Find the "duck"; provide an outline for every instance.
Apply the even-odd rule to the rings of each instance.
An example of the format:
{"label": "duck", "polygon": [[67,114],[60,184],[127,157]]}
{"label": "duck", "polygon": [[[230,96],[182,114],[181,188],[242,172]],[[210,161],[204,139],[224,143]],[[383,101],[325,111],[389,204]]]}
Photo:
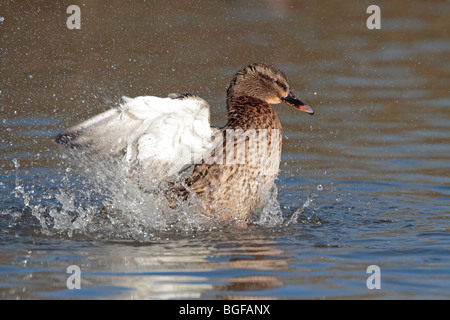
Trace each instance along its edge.
{"label": "duck", "polygon": [[299,99],[290,88],[286,74],[272,63],[252,63],[239,70],[232,78],[226,92],[227,123],[219,128],[210,124],[210,107],[207,101],[194,94],[170,94],[164,98],[154,96],[122,97],[123,102],[117,107],[110,109],[80,123],[58,134],[55,141],[76,150],[86,150],[91,153],[105,157],[122,157],[124,166],[136,179],[132,180],[144,189],[159,187],[164,189],[164,196],[170,209],[174,209],[180,204],[196,199],[200,204],[200,213],[223,221],[232,219],[246,223],[266,206],[274,189],[281,159],[282,143],[282,126],[273,105],[282,103],[310,115],[314,114],[313,110]]}

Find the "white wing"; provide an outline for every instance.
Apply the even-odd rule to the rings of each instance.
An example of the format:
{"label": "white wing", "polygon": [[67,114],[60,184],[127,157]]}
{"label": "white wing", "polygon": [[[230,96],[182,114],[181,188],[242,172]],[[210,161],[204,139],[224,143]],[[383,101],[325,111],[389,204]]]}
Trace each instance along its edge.
{"label": "white wing", "polygon": [[123,97],[123,102],[119,108],[106,111],[75,126],[58,136],[57,141],[68,144],[73,147],[84,147],[99,154],[114,155],[124,152],[129,164],[138,164],[144,175],[149,178],[155,177],[164,179],[177,173],[187,166],[197,162],[205,152],[210,151],[213,145],[211,138],[214,130],[210,127],[210,112],[208,102],[196,96],[188,96],[180,98],[162,98],[151,96],[142,96],[134,98]]}

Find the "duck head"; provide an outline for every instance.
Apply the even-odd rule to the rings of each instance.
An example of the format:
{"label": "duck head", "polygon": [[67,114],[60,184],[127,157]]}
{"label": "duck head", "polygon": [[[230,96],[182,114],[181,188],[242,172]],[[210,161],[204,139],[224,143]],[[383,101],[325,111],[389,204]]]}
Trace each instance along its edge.
{"label": "duck head", "polygon": [[263,63],[255,63],[249,65],[236,73],[236,74],[231,81],[227,91],[227,100],[243,96],[248,96],[262,100],[270,104],[284,103],[308,114],[314,114],[313,110],[307,105],[300,101],[290,89],[284,72],[278,68],[272,65]]}

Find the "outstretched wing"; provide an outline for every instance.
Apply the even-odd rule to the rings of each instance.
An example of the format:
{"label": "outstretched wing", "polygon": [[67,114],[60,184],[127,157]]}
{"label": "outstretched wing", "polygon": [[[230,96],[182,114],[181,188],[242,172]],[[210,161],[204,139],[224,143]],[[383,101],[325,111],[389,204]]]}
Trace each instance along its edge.
{"label": "outstretched wing", "polygon": [[199,97],[188,95],[172,98],[162,98],[151,96],[144,96],[133,98],[123,97],[123,102],[118,108],[109,110],[91,118],[73,127],[62,133],[56,138],[57,142],[65,144],[74,148],[83,148],[98,154],[113,155],[124,153],[129,163],[138,164],[143,174],[153,177],[164,178],[176,174],[184,168],[199,161],[203,154],[212,148],[213,144],[211,139],[214,129],[210,127],[210,111],[208,103]]}

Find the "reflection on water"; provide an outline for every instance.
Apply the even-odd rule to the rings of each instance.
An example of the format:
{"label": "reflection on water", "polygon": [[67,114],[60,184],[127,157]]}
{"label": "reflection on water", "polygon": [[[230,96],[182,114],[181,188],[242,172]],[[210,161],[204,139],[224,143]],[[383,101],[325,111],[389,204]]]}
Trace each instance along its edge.
{"label": "reflection on water", "polygon": [[[68,1],[1,2],[0,7],[0,243],[0,298],[212,298],[449,298],[449,188],[450,114],[448,54],[450,50],[448,13],[450,9],[449,1],[381,3],[381,30],[366,29],[366,4],[354,1],[342,3],[286,0],[233,2],[221,1],[200,2],[120,1],[88,1],[81,3],[81,30],[68,30],[66,25]],[[130,215],[127,229],[86,219],[77,226],[71,217],[92,211],[105,196],[100,188],[76,179],[70,157],[51,141],[60,130],[120,103],[120,96],[156,95],[162,97],[173,91],[197,93],[211,103],[213,124],[222,125],[225,121],[225,90],[235,70],[255,61],[270,61],[285,70],[294,92],[317,112],[311,118],[282,106],[276,107],[284,128],[283,155],[278,185],[278,200],[285,219],[291,216],[313,192],[318,195],[293,225],[256,226],[243,230],[212,228],[194,228],[186,232],[151,232],[142,238],[143,222],[165,224],[152,209],[148,215]],[[82,290],[76,292],[66,289],[66,269],[69,264],[79,265],[83,271]],[[378,264],[382,271],[382,290],[368,290],[365,285],[367,265]],[[59,221],[64,232],[45,232],[51,215]],[[129,205],[129,212],[139,212],[137,200]]]}
{"label": "reflection on water", "polygon": [[[287,270],[288,258],[284,257],[282,251],[269,246],[259,239],[247,239],[245,243],[225,242],[219,246],[206,240],[206,245],[195,240],[180,239],[176,242],[155,242],[150,245],[138,245],[131,243],[91,243],[87,244],[61,243],[68,246],[69,250],[42,250],[37,246],[25,252],[17,252],[17,261],[10,268],[2,267],[2,274],[10,273],[9,282],[17,284],[20,288],[6,287],[0,290],[1,297],[23,297],[58,298],[77,297],[77,292],[67,290],[66,281],[69,275],[65,271],[75,260],[82,271],[81,291],[83,295],[89,296],[97,291],[94,297],[117,295],[118,298],[149,299],[191,298],[213,298],[214,296],[203,292],[228,292],[220,294],[222,298],[232,298],[241,292],[266,290],[284,286],[283,282],[272,272]],[[19,283],[30,278],[34,280],[31,285],[24,282],[22,288]],[[53,283],[43,291],[42,283]],[[237,270],[231,277],[227,270]],[[75,251],[78,256],[72,256],[71,251]],[[81,254],[85,250],[92,254]],[[235,256],[230,260],[230,252]],[[94,247],[98,250],[91,251]]]}

